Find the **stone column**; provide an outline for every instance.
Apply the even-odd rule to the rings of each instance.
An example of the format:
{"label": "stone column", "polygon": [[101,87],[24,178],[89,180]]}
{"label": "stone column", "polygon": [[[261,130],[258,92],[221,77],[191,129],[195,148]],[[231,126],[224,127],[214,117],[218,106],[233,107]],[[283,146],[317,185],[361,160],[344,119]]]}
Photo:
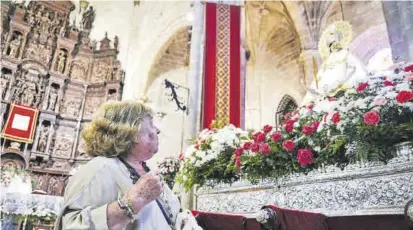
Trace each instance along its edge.
{"label": "stone column", "polygon": [[[194,19],[192,29],[190,55],[189,65],[190,67],[188,77],[188,88],[190,88],[188,106],[188,118],[185,123],[186,123],[185,138],[194,138],[200,129],[201,123],[201,109],[202,87],[203,77],[202,72],[203,50],[204,50],[203,46],[204,16],[205,5],[199,0],[195,0],[193,7]],[[193,209],[193,202],[192,198],[195,192],[191,191],[185,194],[184,189],[181,189],[181,204],[184,209]],[[185,149],[188,146],[184,146]]]}
{"label": "stone column", "polygon": [[47,142],[46,147],[45,153],[49,156],[50,156],[49,151],[52,139],[55,132],[55,121],[51,121],[49,128],[49,133]]}
{"label": "stone column", "polygon": [[88,84],[87,86],[85,83],[84,88],[84,92],[83,90],[84,95],[81,106],[80,111],[80,113],[77,120],[76,131],[75,137],[72,149],[71,158],[72,161],[76,156],[75,157],[77,147],[79,140],[80,133],[81,129],[81,122],[83,118],[85,104],[86,100]]}
{"label": "stone column", "polygon": [[60,111],[60,104],[63,97],[63,93],[65,85],[65,83],[62,83],[60,86],[59,90],[58,91],[58,96],[56,100],[54,111],[55,113],[59,113]]}
{"label": "stone column", "polygon": [[309,49],[305,50],[302,50],[301,54],[300,55],[300,63],[303,67],[304,71],[304,75],[301,81],[303,89],[304,90],[306,90],[306,87],[309,87],[315,78],[317,74],[321,61],[321,58],[319,54],[317,49]]}
{"label": "stone column", "polygon": [[[42,110],[45,110],[46,111],[48,106],[49,100],[50,89],[52,86],[51,87],[52,82],[49,82],[48,87],[47,86],[46,91],[44,95],[43,101]],[[57,101],[56,102],[57,104]]]}
{"label": "stone column", "polygon": [[392,51],[393,61],[398,62],[404,61],[405,62],[409,62],[413,61],[413,2],[409,1],[382,1],[383,12],[387,26],[388,34]]}
{"label": "stone column", "polygon": [[36,129],[35,139],[33,145],[32,151],[35,150],[33,151],[37,152],[38,141],[40,133],[41,128],[44,120],[45,119],[41,118],[40,117],[39,121],[38,125],[39,124]]}

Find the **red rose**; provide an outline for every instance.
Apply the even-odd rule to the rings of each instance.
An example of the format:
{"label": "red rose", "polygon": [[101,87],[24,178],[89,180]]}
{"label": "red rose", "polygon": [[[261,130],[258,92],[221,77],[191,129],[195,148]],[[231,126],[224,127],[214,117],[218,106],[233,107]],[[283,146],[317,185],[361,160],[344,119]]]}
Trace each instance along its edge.
{"label": "red rose", "polygon": [[378,112],[373,110],[372,111],[366,112],[364,115],[364,123],[368,125],[376,125],[378,124],[380,120],[380,116]]}
{"label": "red rose", "polygon": [[385,86],[394,86],[394,85],[391,81],[385,80],[384,83]]}
{"label": "red rose", "polygon": [[291,140],[287,140],[283,142],[283,148],[288,151],[292,151],[295,147],[295,143]]}
{"label": "red rose", "polygon": [[341,118],[339,112],[335,112],[337,113],[334,113],[331,119],[331,121],[335,124],[339,123]]}
{"label": "red rose", "polygon": [[271,139],[275,142],[277,142],[281,140],[282,138],[282,137],[281,133],[277,132],[275,133],[273,133],[271,137]]}
{"label": "red rose", "polygon": [[413,92],[405,90],[401,91],[400,91],[396,97],[396,99],[399,103],[403,103],[402,104],[407,102],[413,99]]}
{"label": "red rose", "polygon": [[361,92],[365,90],[369,85],[368,83],[363,83],[359,85],[356,90],[357,92]]}
{"label": "red rose", "polygon": [[241,146],[240,148],[237,148],[234,154],[237,156],[241,156],[244,150]]}
{"label": "red rose", "polygon": [[263,128],[264,133],[268,133],[272,130],[272,126],[268,125],[265,125]]}
{"label": "red rose", "polygon": [[313,122],[311,126],[312,126],[312,127],[315,132],[318,128],[320,123],[319,121],[314,121],[316,122]]}
{"label": "red rose", "polygon": [[307,106],[307,109],[312,110],[313,110],[314,106],[314,104],[311,104]]}
{"label": "red rose", "polygon": [[251,146],[252,143],[250,142],[246,142],[245,144],[244,142],[243,148],[247,150],[249,150]]}
{"label": "red rose", "polygon": [[240,156],[236,156],[235,161],[236,167],[239,168],[241,167],[241,157]]}
{"label": "red rose", "polygon": [[307,126],[303,126],[302,130],[302,134],[303,133],[306,135],[311,135],[314,131],[312,126],[306,125]]}
{"label": "red rose", "polygon": [[270,144],[264,143],[263,142],[260,146],[260,152],[265,155],[268,155],[266,154],[270,153],[271,149],[269,145]]}
{"label": "red rose", "polygon": [[258,132],[253,135],[253,139],[254,141],[259,143],[265,141],[265,134],[262,133],[262,132]]}
{"label": "red rose", "polygon": [[292,125],[286,125],[285,128],[285,132],[288,133],[292,132],[294,128]]}
{"label": "red rose", "polygon": [[250,150],[253,152],[259,152],[260,147],[258,143],[252,143],[250,147]]}
{"label": "red rose", "polygon": [[405,67],[404,70],[406,72],[413,72],[413,65],[412,65]]}
{"label": "red rose", "polygon": [[311,151],[312,150],[305,148],[307,149],[300,149],[298,150],[297,159],[301,166],[303,166],[307,165],[312,164],[313,160],[313,158],[312,160],[313,155]]}

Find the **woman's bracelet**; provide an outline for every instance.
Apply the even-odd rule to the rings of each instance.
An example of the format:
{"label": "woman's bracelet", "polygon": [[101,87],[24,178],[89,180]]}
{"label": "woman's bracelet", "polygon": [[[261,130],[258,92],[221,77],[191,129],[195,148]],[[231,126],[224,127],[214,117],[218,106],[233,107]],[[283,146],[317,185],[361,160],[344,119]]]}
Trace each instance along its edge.
{"label": "woman's bracelet", "polygon": [[126,217],[127,215],[130,219],[134,219],[134,217],[135,213],[133,211],[131,207],[128,203],[124,202],[124,201],[120,196],[117,201],[119,206],[122,210],[124,210]]}

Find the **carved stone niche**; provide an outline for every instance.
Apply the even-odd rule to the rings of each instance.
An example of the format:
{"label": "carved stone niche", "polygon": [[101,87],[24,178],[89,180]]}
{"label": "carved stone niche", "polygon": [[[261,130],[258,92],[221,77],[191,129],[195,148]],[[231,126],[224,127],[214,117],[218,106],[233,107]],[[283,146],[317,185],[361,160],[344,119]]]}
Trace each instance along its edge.
{"label": "carved stone niche", "polygon": [[70,74],[70,79],[74,81],[81,82],[86,82],[88,74],[89,68],[89,61],[85,58],[75,58],[72,62]]}
{"label": "carved stone niche", "polygon": [[91,87],[93,88],[88,88],[86,100],[84,110],[84,119],[91,119],[93,115],[100,106],[100,105],[106,101],[106,91],[104,87]]}
{"label": "carved stone niche", "polygon": [[5,47],[3,51],[3,55],[5,55],[9,57],[17,59],[20,57],[20,53],[22,52],[22,48],[24,43],[24,34],[19,31],[15,30],[10,33],[7,38]]}
{"label": "carved stone niche", "polygon": [[11,96],[10,100],[14,103],[26,105],[31,107],[38,108],[43,99],[45,91],[46,86],[48,81],[48,77],[40,74],[37,70],[31,68],[27,69],[22,67],[15,71],[14,81],[11,90]]}
{"label": "carved stone niche", "polygon": [[92,83],[102,83],[112,78],[112,62],[111,58],[106,58],[102,59],[98,59],[94,61],[92,75],[90,81]]}
{"label": "carved stone niche", "polygon": [[49,87],[49,89],[47,97],[43,102],[43,110],[49,111],[52,112],[56,112],[56,110],[59,106],[59,102],[61,89],[60,85],[56,83],[52,83]]}
{"label": "carved stone niche", "polygon": [[82,136],[82,133],[84,129],[90,123],[83,123],[80,130],[79,135],[78,143],[75,154],[76,158],[76,160],[88,160],[91,158],[87,155],[86,150],[86,145],[85,141]]}
{"label": "carved stone niche", "polygon": [[41,193],[46,193],[48,185],[48,181],[49,177],[47,174],[43,173],[32,172],[31,175],[32,180],[35,181],[33,188],[32,188],[34,192]]}
{"label": "carved stone niche", "polygon": [[52,156],[55,158],[60,158],[67,159],[71,158],[71,157],[73,146],[75,135],[75,127],[65,126],[61,124],[60,124],[57,129],[55,135],[55,139],[53,152]]}
{"label": "carved stone niche", "polygon": [[35,150],[38,152],[42,152],[46,153],[47,151],[48,144],[49,140],[49,135],[54,131],[51,131],[52,127],[51,126],[51,122],[46,120],[42,122],[39,127],[39,132],[37,138],[37,145]]}
{"label": "carved stone niche", "polygon": [[4,67],[1,69],[0,86],[0,99],[3,100],[7,100],[8,98],[8,94],[9,90],[12,80],[12,70]]}
{"label": "carved stone niche", "polygon": [[12,152],[8,151],[1,154],[1,169],[4,170],[13,170],[13,169],[17,170],[21,170],[26,169],[28,165],[27,162],[28,162],[26,158],[20,153],[16,152]]}
{"label": "carved stone niche", "polygon": [[68,91],[65,95],[64,100],[60,107],[60,113],[63,117],[75,119],[79,117],[80,115],[80,111],[82,103],[83,97],[83,95],[79,93],[81,92],[71,91],[73,92]]}
{"label": "carved stone niche", "polygon": [[26,59],[34,60],[39,62],[43,64],[46,68],[50,65],[50,60],[51,62],[53,52],[53,48],[55,45],[54,37],[51,36],[47,34],[42,34],[37,30],[32,30],[29,36],[29,40],[23,56]]}
{"label": "carved stone niche", "polygon": [[57,52],[57,56],[56,61],[54,65],[54,71],[59,72],[57,73],[65,74],[67,68],[68,56],[69,54],[67,50],[62,48]]}

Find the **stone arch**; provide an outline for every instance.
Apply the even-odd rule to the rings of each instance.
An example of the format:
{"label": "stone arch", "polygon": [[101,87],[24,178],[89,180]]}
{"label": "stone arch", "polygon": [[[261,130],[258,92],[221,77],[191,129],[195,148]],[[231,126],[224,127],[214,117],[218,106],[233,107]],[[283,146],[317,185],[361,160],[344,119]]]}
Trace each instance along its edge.
{"label": "stone arch", "polygon": [[27,169],[28,165],[29,167],[29,162],[27,158],[22,154],[20,152],[14,151],[7,151],[1,154],[1,167],[3,170],[3,167],[16,167],[16,169]]}
{"label": "stone arch", "polygon": [[131,94],[127,97],[132,97],[134,98],[141,97],[145,95],[148,88],[148,84],[149,72],[152,65],[155,61],[158,54],[158,52],[152,52],[154,51],[161,50],[162,46],[173,36],[177,29],[186,27],[191,25],[187,18],[187,11],[184,11],[170,20],[169,23],[161,24],[162,28],[158,34],[154,35],[153,41],[149,45],[144,47],[140,52],[142,54],[140,58],[138,58],[137,62],[134,62],[132,70],[126,72],[128,76],[126,77],[130,79],[129,85],[134,85],[134,89],[135,91],[137,86],[143,90],[136,93],[128,92],[128,89],[125,89],[125,92]]}
{"label": "stone arch", "polygon": [[170,39],[162,46],[157,55],[154,62],[151,67],[148,74],[148,79],[146,84],[145,93],[158,76],[171,70],[176,69],[182,67],[188,66],[189,62],[189,53],[190,49],[189,45],[190,37],[190,26],[178,29]]}
{"label": "stone arch", "polygon": [[41,74],[40,75],[46,76],[48,72],[47,70],[48,68],[42,63],[36,60],[26,59],[27,60],[23,60],[19,66],[21,69],[25,69],[27,70],[32,69],[37,71]]}
{"label": "stone arch", "polygon": [[281,122],[285,115],[289,112],[291,112],[298,108],[298,105],[294,98],[287,94],[283,96],[283,97],[278,105],[277,110],[275,116],[275,123],[277,127]]}
{"label": "stone arch", "polygon": [[379,51],[386,48],[390,48],[390,43],[389,38],[387,35],[387,28],[385,24],[379,24],[381,25],[372,26],[359,35],[353,39],[349,47],[351,52],[361,60],[366,65],[370,59]]}

